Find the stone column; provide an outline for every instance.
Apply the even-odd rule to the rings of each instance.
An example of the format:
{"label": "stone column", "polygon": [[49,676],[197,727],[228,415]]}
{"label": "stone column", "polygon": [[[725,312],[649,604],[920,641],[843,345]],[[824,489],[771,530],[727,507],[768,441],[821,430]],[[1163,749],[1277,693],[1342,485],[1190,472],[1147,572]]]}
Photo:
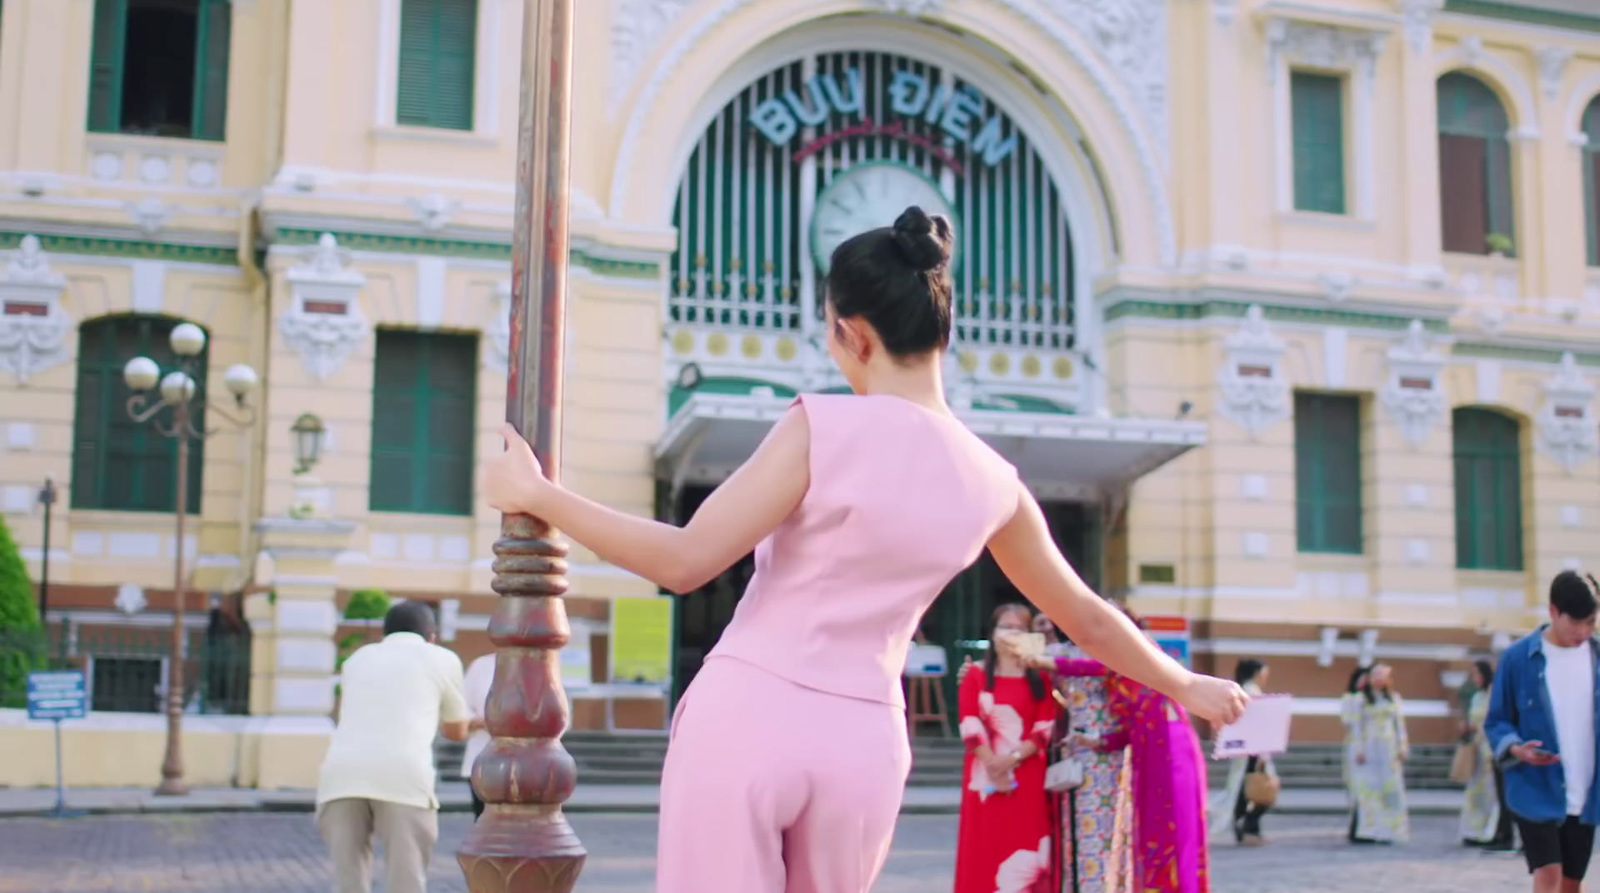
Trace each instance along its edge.
{"label": "stone column", "polygon": [[1405,258],[1413,276],[1431,284],[1443,285],[1442,256],[1442,224],[1440,200],[1437,119],[1437,73],[1435,69],[1433,21],[1443,5],[1443,0],[1399,0],[1398,5],[1404,20],[1405,38],[1402,59],[1401,108],[1405,109],[1402,124],[1405,217]]}
{"label": "stone column", "polygon": [[317,771],[333,728],[335,640],[338,623],[336,557],[345,548],[354,525],[349,522],[314,519],[263,518],[256,525],[267,560],[257,582],[270,588],[271,596],[255,595],[246,603],[253,634],[250,703],[252,715],[265,717],[256,730],[258,787],[315,787]]}

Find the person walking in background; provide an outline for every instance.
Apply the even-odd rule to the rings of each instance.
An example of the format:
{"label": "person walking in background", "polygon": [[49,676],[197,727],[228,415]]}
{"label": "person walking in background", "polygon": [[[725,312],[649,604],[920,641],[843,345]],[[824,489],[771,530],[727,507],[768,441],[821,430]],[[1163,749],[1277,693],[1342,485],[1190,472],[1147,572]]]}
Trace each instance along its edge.
{"label": "person walking in background", "polygon": [[1409,840],[1409,822],[1403,766],[1409,755],[1409,743],[1401,700],[1393,688],[1391,667],[1381,663],[1373,666],[1366,675],[1359,695],[1355,700],[1351,777],[1354,808],[1351,817],[1350,840],[1354,843],[1394,843]]}
{"label": "person walking in background", "polygon": [[[1214,840],[1230,834],[1238,844],[1255,846],[1264,843],[1261,831],[1261,819],[1269,808],[1249,801],[1247,780],[1250,774],[1261,770],[1275,779],[1277,775],[1271,757],[1245,756],[1232,759],[1224,791],[1212,802],[1210,836]],[[1268,665],[1257,659],[1247,658],[1239,661],[1235,671],[1235,679],[1252,698],[1261,695],[1270,675]]]}
{"label": "person walking in background", "polygon": [[[1206,836],[1206,774],[1199,742],[1185,709],[1156,691],[1112,671],[1097,661],[1066,658],[1035,659],[1034,666],[1051,667],[1063,677],[1105,677],[1112,728],[1102,736],[1074,734],[1073,743],[1105,754],[1126,751],[1132,774],[1124,798],[1129,805],[1132,825],[1129,844],[1131,877],[1120,885],[1124,889],[1170,893],[1209,893],[1209,857]],[[1124,607],[1123,611],[1142,630],[1144,622]]]}
{"label": "person walking in background", "polygon": [[474,819],[480,819],[486,805],[471,782],[473,766],[492,738],[486,730],[485,714],[487,702],[495,671],[495,655],[493,651],[475,658],[465,671],[464,686],[466,702],[471,713],[469,733],[464,749],[460,771],[460,777],[468,781],[471,796]]}
{"label": "person walking in background", "polygon": [[471,716],[463,690],[463,667],[455,653],[437,645],[433,608],[418,601],[402,601],[387,610],[383,640],[359,648],[342,666],[340,716],[320,772],[316,798],[316,821],[333,863],[336,893],[371,893],[374,836],[384,844],[386,893],[425,893],[428,867],[438,834],[433,743],[438,734],[457,742],[467,737]]}
{"label": "person walking in background", "polygon": [[1484,731],[1494,674],[1493,666],[1487,660],[1477,660],[1469,673],[1474,687],[1466,711],[1466,728],[1462,744],[1474,753],[1472,773],[1466,784],[1460,826],[1461,837],[1467,845],[1508,851],[1512,846],[1512,827],[1510,813],[1505,807],[1502,774]]}
{"label": "person walking in background", "polygon": [[1582,888],[1600,818],[1600,776],[1596,772],[1596,747],[1600,737],[1600,711],[1595,707],[1600,648],[1595,639],[1598,588],[1594,577],[1564,570],[1551,581],[1548,623],[1512,645],[1503,653],[1495,675],[1484,729],[1495,756],[1504,763],[1505,801],[1513,815],[1536,893],[1578,893]]}
{"label": "person walking in background", "polygon": [[959,681],[959,731],[966,747],[954,885],[954,893],[1045,893],[1051,889],[1053,837],[1044,785],[1047,745],[1055,724],[1056,705],[1045,679],[1037,670],[1025,667],[1009,636],[1029,632],[1032,611],[1022,604],[1007,604],[996,609],[991,618],[989,645],[982,666],[970,668]]}

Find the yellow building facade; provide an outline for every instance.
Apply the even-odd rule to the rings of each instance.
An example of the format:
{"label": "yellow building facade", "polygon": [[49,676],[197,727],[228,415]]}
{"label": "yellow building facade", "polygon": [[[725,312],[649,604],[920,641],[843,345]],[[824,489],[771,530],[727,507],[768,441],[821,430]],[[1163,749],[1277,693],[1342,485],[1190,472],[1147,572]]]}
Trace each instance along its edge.
{"label": "yellow building facade", "polygon": [[[1464,663],[1537,624],[1550,576],[1589,563],[1600,500],[1593,374],[1600,363],[1600,18],[1580,0],[818,0],[607,0],[577,7],[564,480],[580,492],[637,514],[679,520],[742,460],[796,392],[841,388],[820,345],[818,284],[831,244],[915,201],[957,221],[957,337],[947,376],[957,410],[1019,467],[1087,576],[1143,613],[1187,617],[1196,664],[1225,673],[1239,656],[1265,656],[1301,699],[1305,736],[1328,738],[1333,699],[1357,660],[1395,662],[1417,720],[1440,734]],[[110,646],[170,625],[174,559],[188,556],[190,674],[199,680],[185,737],[192,783],[308,786],[331,725],[338,657],[373,631],[342,613],[362,588],[437,603],[446,640],[468,659],[486,650],[497,517],[472,490],[474,462],[495,453],[504,405],[522,2],[493,0],[3,0],[0,24],[0,505],[36,579],[48,556],[35,494],[48,475],[62,492],[48,528],[51,630],[105,691],[133,677],[152,690],[103,702],[66,736],[69,783],[148,784],[157,779],[162,723],[148,710],[163,659]],[[574,549],[568,675],[576,728],[656,731],[738,600],[747,565],[676,605],[668,678],[629,679],[650,636],[622,626],[618,599],[656,599],[656,587]],[[260,372],[250,426],[217,422],[192,463],[189,533],[175,537],[171,445],[126,419],[122,364],[145,353],[167,368],[165,337],[179,320],[207,331],[202,390],[229,409],[220,382],[235,363]],[[956,660],[1006,589],[982,564],[940,597],[923,629]],[[0,710],[1,784],[48,782],[48,727]],[[297,470],[295,421],[310,413],[326,430],[315,466]],[[243,681],[207,676],[207,655],[235,651]]]}

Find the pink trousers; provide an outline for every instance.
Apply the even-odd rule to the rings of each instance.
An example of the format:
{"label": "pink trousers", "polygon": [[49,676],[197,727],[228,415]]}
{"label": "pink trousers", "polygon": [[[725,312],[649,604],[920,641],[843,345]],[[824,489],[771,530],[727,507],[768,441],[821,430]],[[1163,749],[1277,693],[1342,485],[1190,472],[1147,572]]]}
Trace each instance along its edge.
{"label": "pink trousers", "polygon": [[911,762],[903,710],[890,705],[840,696],[802,687],[743,661],[725,657],[709,659],[687,690],[674,718],[662,783],[656,893],[867,893],[887,857]]}

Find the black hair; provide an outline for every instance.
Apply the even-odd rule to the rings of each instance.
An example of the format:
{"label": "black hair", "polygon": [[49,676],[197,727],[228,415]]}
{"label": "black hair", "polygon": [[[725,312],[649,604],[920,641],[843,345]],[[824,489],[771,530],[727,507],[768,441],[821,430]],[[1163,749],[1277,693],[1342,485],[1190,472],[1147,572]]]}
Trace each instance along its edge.
{"label": "black hair", "polygon": [[1550,588],[1550,604],[1561,614],[1580,621],[1588,620],[1595,615],[1600,604],[1596,597],[1596,585],[1592,576],[1579,574],[1571,570],[1564,570],[1553,578]]}
{"label": "black hair", "polygon": [[890,227],[874,229],[847,239],[833,251],[826,282],[827,298],[839,319],[863,318],[874,328],[890,355],[900,360],[948,347],[952,324],[952,281],[949,267],[954,236],[950,222],[942,216],[930,216],[917,206],[908,207]]}
{"label": "black hair", "polygon": [[1481,680],[1480,687],[1486,691],[1492,687],[1495,672],[1493,664],[1487,660],[1480,659],[1474,662],[1474,666],[1478,672]]}
{"label": "black hair", "polygon": [[1246,658],[1239,661],[1235,670],[1235,682],[1241,686],[1253,680],[1267,665],[1259,659]]}
{"label": "black hair", "polygon": [[1347,688],[1347,694],[1353,694],[1362,691],[1364,686],[1364,677],[1369,673],[1371,668],[1366,666],[1358,666],[1352,671]]}
{"label": "black hair", "polygon": [[[1367,674],[1361,685],[1361,691],[1364,695],[1368,704],[1376,704],[1375,690],[1373,686],[1371,672],[1377,668],[1378,664],[1367,668]],[[1392,667],[1390,686],[1381,692],[1382,698],[1393,701]]]}
{"label": "black hair", "polygon": [[423,602],[407,600],[393,605],[386,613],[383,627],[385,636],[396,633],[414,633],[428,640],[435,634],[435,619],[432,607]]}
{"label": "black hair", "polygon": [[[984,657],[985,688],[988,692],[993,690],[996,676],[997,648],[994,639],[994,633],[1000,618],[1017,610],[1026,613],[1031,621],[1032,611],[1024,604],[1012,602],[1001,604],[992,612],[988,626],[989,647]],[[1046,686],[1040,673],[1032,668],[1027,668],[1024,674],[1034,700],[1039,701],[1047,696]]]}

